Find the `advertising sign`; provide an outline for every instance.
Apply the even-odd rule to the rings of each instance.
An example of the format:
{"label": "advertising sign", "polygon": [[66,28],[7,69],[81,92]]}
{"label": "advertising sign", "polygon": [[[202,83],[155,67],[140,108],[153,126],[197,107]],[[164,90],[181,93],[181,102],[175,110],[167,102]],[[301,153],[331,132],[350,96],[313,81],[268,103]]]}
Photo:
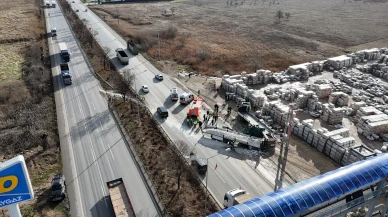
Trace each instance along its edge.
{"label": "advertising sign", "polygon": [[25,163],[24,157],[21,155],[18,156],[0,164],[0,208],[3,207],[22,202],[23,201],[30,200],[34,198],[32,186],[30,181],[28,172]]}

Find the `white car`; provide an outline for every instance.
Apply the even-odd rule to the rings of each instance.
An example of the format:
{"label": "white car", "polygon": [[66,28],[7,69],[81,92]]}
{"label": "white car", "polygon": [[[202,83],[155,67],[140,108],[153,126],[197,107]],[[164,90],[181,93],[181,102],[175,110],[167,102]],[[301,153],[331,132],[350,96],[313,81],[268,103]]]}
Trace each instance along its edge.
{"label": "white car", "polygon": [[144,93],[148,93],[149,91],[149,89],[147,85],[143,85],[141,88]]}
{"label": "white car", "polygon": [[155,78],[159,80],[163,80],[163,75],[162,74],[158,74],[154,76],[156,77]]}

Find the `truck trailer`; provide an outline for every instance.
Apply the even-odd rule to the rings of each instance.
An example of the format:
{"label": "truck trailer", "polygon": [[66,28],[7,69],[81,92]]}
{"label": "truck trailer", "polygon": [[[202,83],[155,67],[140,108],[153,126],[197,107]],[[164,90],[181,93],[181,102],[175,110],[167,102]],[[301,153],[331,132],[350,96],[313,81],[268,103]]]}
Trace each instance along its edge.
{"label": "truck trailer", "polygon": [[70,60],[70,55],[68,51],[68,49],[66,45],[66,43],[62,42],[58,44],[59,46],[61,55],[64,62],[69,62]]}
{"label": "truck trailer", "polygon": [[225,208],[228,208],[242,203],[251,199],[252,199],[252,196],[244,190],[238,189],[234,189],[225,193],[224,200],[223,204]]}
{"label": "truck trailer", "polygon": [[116,49],[116,55],[122,64],[127,65],[129,61],[129,56],[125,53],[124,49],[120,48]]}
{"label": "truck trailer", "polygon": [[118,179],[107,182],[108,191],[109,193],[114,212],[116,217],[136,217],[136,216],[131,203],[128,195],[123,181],[121,177]]}
{"label": "truck trailer", "polygon": [[60,64],[61,74],[64,84],[68,85],[72,84],[72,77],[70,73],[69,67],[67,63],[63,64]]}

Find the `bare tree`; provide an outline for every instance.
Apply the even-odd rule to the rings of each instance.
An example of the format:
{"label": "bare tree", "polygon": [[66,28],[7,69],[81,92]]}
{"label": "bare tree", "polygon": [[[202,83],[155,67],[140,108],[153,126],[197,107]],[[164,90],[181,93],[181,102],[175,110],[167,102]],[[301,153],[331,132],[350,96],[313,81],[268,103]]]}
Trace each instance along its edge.
{"label": "bare tree", "polygon": [[287,22],[291,16],[292,15],[288,12],[286,13],[285,14],[285,15],[287,19]]}
{"label": "bare tree", "polygon": [[[111,48],[107,47],[102,47],[104,53],[103,53],[102,57],[103,59],[104,69],[105,71],[106,61],[108,58],[109,53],[111,50]],[[109,60],[108,63],[109,65]]]}
{"label": "bare tree", "polygon": [[174,13],[176,10],[175,6],[174,8],[173,6],[170,10],[173,15],[174,15]]}
{"label": "bare tree", "polygon": [[[189,146],[185,142],[180,140],[176,142],[176,147],[177,145],[178,149],[170,145],[169,147],[170,159],[170,165],[173,167],[171,169],[176,173],[177,183],[177,187],[175,192],[166,206],[166,209],[168,209],[174,200],[176,196],[177,196],[181,186],[182,175],[189,170],[188,166],[185,161],[182,157],[182,154],[187,154],[189,151]],[[180,152],[182,153],[177,153]]]}
{"label": "bare tree", "polygon": [[229,0],[226,1],[227,7],[229,7]]}
{"label": "bare tree", "polygon": [[134,83],[135,79],[135,74],[133,73],[128,69],[127,69],[123,71],[123,76],[118,75],[118,78],[116,78],[116,85],[119,92],[122,96],[124,101],[126,101],[126,95],[130,92],[131,88]]}
{"label": "bare tree", "polygon": [[276,17],[279,19],[279,23],[282,17],[283,19],[283,13],[280,9],[278,12],[277,10],[275,17]]}

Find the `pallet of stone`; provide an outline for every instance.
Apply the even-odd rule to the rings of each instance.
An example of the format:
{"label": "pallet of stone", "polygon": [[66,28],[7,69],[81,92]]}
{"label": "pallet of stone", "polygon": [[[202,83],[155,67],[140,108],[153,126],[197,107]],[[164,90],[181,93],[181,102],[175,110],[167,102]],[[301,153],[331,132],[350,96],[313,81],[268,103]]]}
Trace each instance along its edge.
{"label": "pallet of stone", "polygon": [[341,69],[341,68],[350,66],[353,62],[353,60],[352,58],[345,55],[343,55],[341,56],[335,57],[327,59],[327,62],[332,68],[337,69]]}

